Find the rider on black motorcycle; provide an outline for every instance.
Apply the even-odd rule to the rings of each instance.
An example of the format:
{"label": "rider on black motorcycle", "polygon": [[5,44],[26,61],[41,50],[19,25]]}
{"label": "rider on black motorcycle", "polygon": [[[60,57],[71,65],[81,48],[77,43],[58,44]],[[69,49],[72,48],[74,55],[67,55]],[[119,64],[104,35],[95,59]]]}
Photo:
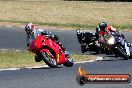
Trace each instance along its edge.
{"label": "rider on black motorcycle", "polygon": [[96,41],[98,40],[97,33],[87,32],[89,31],[83,31],[79,29],[77,29],[76,33],[77,31],[77,37],[78,41],[81,45],[81,49],[82,53],[84,53],[88,51],[93,52],[99,53],[98,52],[99,50],[97,46],[96,45]]}
{"label": "rider on black motorcycle", "polygon": [[[27,43],[27,47],[29,47],[29,45],[35,38],[37,34],[41,34],[45,36],[45,37],[49,37],[50,38],[54,41],[61,47],[64,52],[65,52],[65,49],[62,44],[59,40],[58,36],[56,35],[52,35],[51,32],[43,30],[44,29],[35,29],[35,27],[32,23],[28,23],[25,27],[25,31],[27,35],[26,41]],[[36,62],[40,62],[41,61],[38,57],[37,59],[37,56],[35,56],[35,60]]]}

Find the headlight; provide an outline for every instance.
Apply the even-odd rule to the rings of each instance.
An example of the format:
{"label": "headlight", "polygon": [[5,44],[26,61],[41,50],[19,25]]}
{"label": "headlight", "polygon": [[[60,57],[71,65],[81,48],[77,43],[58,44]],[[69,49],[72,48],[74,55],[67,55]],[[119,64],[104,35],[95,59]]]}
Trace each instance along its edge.
{"label": "headlight", "polygon": [[110,37],[107,42],[108,44],[113,45],[115,42],[115,38],[114,37]]}

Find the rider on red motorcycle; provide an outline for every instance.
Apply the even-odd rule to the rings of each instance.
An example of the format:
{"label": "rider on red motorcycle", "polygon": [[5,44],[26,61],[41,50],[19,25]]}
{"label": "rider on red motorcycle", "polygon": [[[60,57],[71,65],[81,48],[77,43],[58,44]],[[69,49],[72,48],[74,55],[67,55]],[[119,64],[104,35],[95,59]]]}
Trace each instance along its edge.
{"label": "rider on red motorcycle", "polygon": [[[65,49],[62,44],[59,40],[58,36],[54,35],[51,34],[51,32],[43,30],[44,29],[35,29],[35,27],[32,23],[28,23],[25,27],[25,29],[27,36],[26,40],[27,44],[27,47],[29,47],[29,45],[35,38],[37,34],[41,34],[45,36],[45,37],[49,37],[54,41],[61,47],[64,52],[65,50]],[[38,59],[37,56],[35,56],[35,60],[36,62],[40,62],[41,60]]]}

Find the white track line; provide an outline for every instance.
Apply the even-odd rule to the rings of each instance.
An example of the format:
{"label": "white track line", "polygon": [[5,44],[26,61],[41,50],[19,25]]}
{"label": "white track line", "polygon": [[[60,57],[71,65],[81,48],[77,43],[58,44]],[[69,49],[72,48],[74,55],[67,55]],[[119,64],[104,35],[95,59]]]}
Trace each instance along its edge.
{"label": "white track line", "polygon": [[14,51],[20,52],[22,50],[16,50]]}
{"label": "white track line", "polygon": [[94,62],[96,60],[88,60],[90,61],[86,61],[74,62],[74,64],[83,63]]}
{"label": "white track line", "polygon": [[[10,49],[0,49],[2,51],[8,51]],[[15,50],[16,52],[20,52],[22,50]]]}
{"label": "white track line", "polygon": [[16,70],[20,70],[20,68],[9,68],[7,69],[0,69],[0,71],[9,71]]}
{"label": "white track line", "polygon": [[43,65],[45,66],[38,66],[30,67],[26,67],[26,69],[30,69],[41,68],[50,67],[47,65]]}
{"label": "white track line", "polygon": [[0,49],[0,50],[5,51],[9,49],[7,49]]}

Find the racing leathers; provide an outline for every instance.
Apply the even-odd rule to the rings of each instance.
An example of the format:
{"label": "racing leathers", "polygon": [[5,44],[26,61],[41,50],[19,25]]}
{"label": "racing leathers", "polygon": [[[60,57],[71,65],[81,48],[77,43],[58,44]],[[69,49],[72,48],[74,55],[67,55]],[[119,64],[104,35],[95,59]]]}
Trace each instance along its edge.
{"label": "racing leathers", "polygon": [[118,34],[119,34],[118,30],[117,30],[111,26],[107,26],[105,29],[105,31],[101,30],[99,26],[97,26],[96,29],[96,33],[98,34],[99,38],[98,42],[100,43],[104,43],[105,41],[104,40],[104,36],[109,32],[114,32]]}
{"label": "racing leathers", "polygon": [[98,46],[104,49],[106,49],[104,47],[106,42],[105,41],[104,36],[108,34],[106,33],[112,32],[116,33],[118,37],[119,36],[122,40],[122,46],[123,44],[126,50],[126,53],[127,51],[129,55],[129,47],[132,45],[128,43],[125,38],[123,34],[119,34],[119,31],[111,26],[107,26],[105,29],[105,31],[100,30],[99,26],[97,26],[96,29],[96,33],[97,33],[99,37],[98,42],[100,46]]}

